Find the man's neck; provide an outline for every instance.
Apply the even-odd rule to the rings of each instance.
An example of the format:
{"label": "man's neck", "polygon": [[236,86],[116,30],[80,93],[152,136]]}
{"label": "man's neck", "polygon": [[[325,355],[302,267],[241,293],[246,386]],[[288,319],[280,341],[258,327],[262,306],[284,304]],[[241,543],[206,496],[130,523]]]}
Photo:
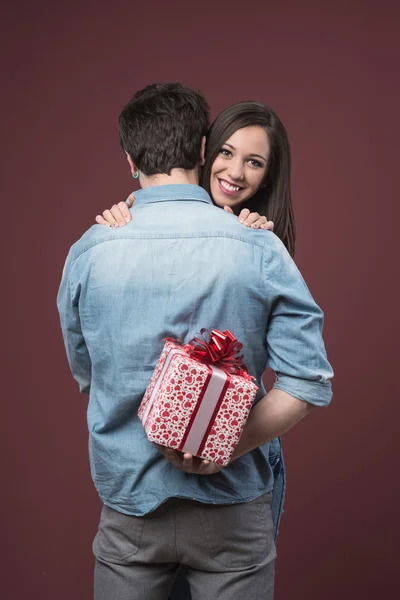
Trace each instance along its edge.
{"label": "man's neck", "polygon": [[173,184],[190,184],[199,185],[199,170],[198,168],[188,171],[176,168],[177,169],[172,169],[170,175],[164,174],[159,174],[148,177],[141,174],[140,177],[140,184],[143,189],[148,187]]}

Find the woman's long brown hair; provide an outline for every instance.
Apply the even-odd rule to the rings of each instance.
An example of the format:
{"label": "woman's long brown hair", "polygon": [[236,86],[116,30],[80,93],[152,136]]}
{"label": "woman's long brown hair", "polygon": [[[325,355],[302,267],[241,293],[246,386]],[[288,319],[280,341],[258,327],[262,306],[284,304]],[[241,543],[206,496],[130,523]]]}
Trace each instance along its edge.
{"label": "woman's long brown hair", "polygon": [[258,212],[274,222],[274,232],[282,241],[291,255],[294,256],[296,235],[294,215],[291,198],[290,180],[291,160],[289,143],[285,127],[272,109],[261,103],[255,102],[240,102],[229,107],[219,114],[210,127],[207,138],[205,163],[202,172],[202,185],[211,196],[210,183],[212,165],[224,143],[240,128],[257,125],[263,127],[268,134],[270,149],[266,178],[257,193],[238,209],[247,208],[252,212]]}

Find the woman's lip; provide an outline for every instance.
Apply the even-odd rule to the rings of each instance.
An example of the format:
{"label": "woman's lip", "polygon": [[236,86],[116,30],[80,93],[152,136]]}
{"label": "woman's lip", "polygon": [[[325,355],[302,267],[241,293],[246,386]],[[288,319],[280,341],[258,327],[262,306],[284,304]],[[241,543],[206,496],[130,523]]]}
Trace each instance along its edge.
{"label": "woman's lip", "polygon": [[243,189],[238,186],[235,187],[239,187],[239,190],[235,191],[230,191],[223,187],[221,183],[222,180],[230,185],[234,185],[227,181],[222,179],[217,178],[220,189],[226,194],[229,195],[236,195],[240,193]]}

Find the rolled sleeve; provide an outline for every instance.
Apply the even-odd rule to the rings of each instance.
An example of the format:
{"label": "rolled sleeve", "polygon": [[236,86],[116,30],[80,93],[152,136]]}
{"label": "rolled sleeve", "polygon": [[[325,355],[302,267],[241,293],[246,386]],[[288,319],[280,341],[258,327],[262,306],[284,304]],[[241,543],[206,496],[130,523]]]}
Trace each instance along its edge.
{"label": "rolled sleeve", "polygon": [[323,407],[328,405],[332,398],[332,386],[330,381],[323,382],[323,381],[316,382],[312,381],[299,379],[285,375],[277,374],[277,378],[273,387],[281,390],[300,400],[307,402],[314,405]]}
{"label": "rolled sleeve", "polygon": [[264,251],[264,268],[266,292],[270,308],[270,317],[267,330],[268,366],[276,373],[277,377],[274,387],[286,392],[292,396],[316,406],[327,406],[332,398],[331,380],[333,376],[333,370],[327,359],[322,333],[324,317],[322,312],[313,299],[296,265],[278,238],[273,235],[268,238]]}

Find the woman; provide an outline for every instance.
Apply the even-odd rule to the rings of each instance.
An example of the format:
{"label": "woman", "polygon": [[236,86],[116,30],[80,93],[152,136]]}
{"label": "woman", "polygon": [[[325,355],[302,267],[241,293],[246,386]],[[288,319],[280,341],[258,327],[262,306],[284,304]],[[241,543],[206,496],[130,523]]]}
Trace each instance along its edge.
{"label": "woman", "polygon": [[[282,241],[293,258],[295,247],[295,224],[291,200],[290,181],[290,148],[285,128],[275,113],[264,104],[255,102],[240,102],[226,109],[214,120],[207,135],[205,163],[201,175],[201,184],[210,195],[215,205],[239,215],[241,222],[254,228],[273,229],[275,233]],[[132,219],[126,203],[121,202],[96,217],[96,222],[103,225],[122,226]],[[135,194],[131,194],[127,202],[132,205]],[[271,221],[267,222],[266,214]],[[253,150],[259,150],[260,154]]]}
{"label": "woman", "polygon": [[[295,249],[295,224],[291,200],[290,181],[290,148],[285,128],[275,113],[264,104],[255,102],[240,102],[224,110],[212,123],[207,136],[205,162],[201,175],[201,184],[207,190],[215,205],[239,216],[239,220],[246,226],[265,229],[273,229],[275,234],[280,238],[293,257]],[[272,513],[276,538],[282,510],[285,490],[285,474],[280,439],[270,442],[269,461],[274,474],[274,484],[272,506]],[[123,226],[132,219],[127,203],[121,202],[96,217],[96,223],[116,227]],[[177,583],[182,593],[185,588],[181,579]],[[127,199],[131,207],[134,200],[134,193]],[[179,589],[174,589],[172,598]]]}

